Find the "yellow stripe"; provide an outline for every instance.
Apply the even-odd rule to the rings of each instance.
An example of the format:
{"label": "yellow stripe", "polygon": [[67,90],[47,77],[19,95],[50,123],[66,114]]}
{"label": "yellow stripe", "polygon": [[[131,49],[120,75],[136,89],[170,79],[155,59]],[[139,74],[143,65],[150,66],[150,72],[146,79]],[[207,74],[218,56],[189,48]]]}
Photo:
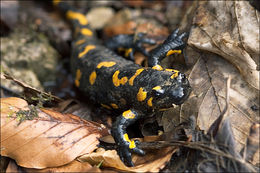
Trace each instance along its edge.
{"label": "yellow stripe", "polygon": [[152,69],[153,69],[160,71],[164,69],[159,65],[155,65],[157,66],[153,66]]}
{"label": "yellow stripe", "polygon": [[136,72],[129,80],[129,85],[133,86],[134,80],[144,69],[140,69],[136,70]]}
{"label": "yellow stripe", "polygon": [[174,53],[181,54],[182,51],[180,50],[171,50],[167,52],[166,56],[168,56],[174,54]]}
{"label": "yellow stripe", "polygon": [[147,102],[148,106],[152,107],[153,106],[152,103],[153,97],[149,98]]}
{"label": "yellow stripe", "polygon": [[89,81],[92,86],[95,82],[97,75],[95,71],[94,71],[90,74],[89,79]]}
{"label": "yellow stripe", "polygon": [[53,0],[53,5],[57,6],[61,1],[62,0]]}
{"label": "yellow stripe", "polygon": [[120,80],[118,78],[119,70],[118,70],[113,74],[112,79],[114,86],[118,87],[120,84]]}
{"label": "yellow stripe", "polygon": [[161,86],[157,86],[151,89],[155,90],[156,90],[156,91],[161,89]]}
{"label": "yellow stripe", "polygon": [[177,77],[179,75],[179,71],[177,70],[173,70],[173,74],[170,78],[172,79]]}
{"label": "yellow stripe", "polygon": [[79,45],[85,42],[87,40],[82,39],[80,40],[79,40],[74,44]]}
{"label": "yellow stripe", "polygon": [[92,36],[93,34],[93,33],[90,29],[84,28],[83,27],[80,31],[82,35],[88,36]]}
{"label": "yellow stripe", "polygon": [[81,58],[91,50],[96,48],[96,46],[92,45],[87,45],[84,50],[84,51],[79,54],[78,58]]}
{"label": "yellow stripe", "polygon": [[119,108],[118,105],[117,105],[113,103],[109,104],[111,105],[113,109],[118,109]]}
{"label": "yellow stripe", "polygon": [[111,107],[107,105],[103,104],[101,104],[101,106],[107,109],[111,109]]}
{"label": "yellow stripe", "polygon": [[129,148],[132,149],[136,147],[135,142],[130,140],[127,133],[125,133],[124,136],[124,140],[128,142],[129,142]]}
{"label": "yellow stripe", "polygon": [[146,99],[147,94],[148,93],[144,91],[142,87],[141,87],[138,92],[137,95],[137,99],[138,101],[142,101]]}
{"label": "yellow stripe", "polygon": [[131,119],[135,118],[135,114],[130,110],[126,110],[128,111],[124,111],[122,115],[123,117],[127,119]]}
{"label": "yellow stripe", "polygon": [[97,68],[106,67],[111,67],[115,65],[116,63],[117,62],[109,61],[103,61],[105,62],[100,62],[97,66]]}
{"label": "yellow stripe", "polygon": [[85,17],[82,13],[76,12],[74,12],[69,10],[66,14],[67,18],[70,19],[74,20],[78,20],[78,22],[82,25],[87,25],[88,23],[87,18],[86,20],[86,15]]}
{"label": "yellow stripe", "polygon": [[120,79],[119,80],[118,76],[120,72],[118,69],[114,74],[113,73],[112,79],[114,86],[118,87],[119,86],[121,85],[119,84],[124,85],[126,82],[127,84],[128,78],[127,77],[123,77]]}
{"label": "yellow stripe", "polygon": [[79,81],[81,77],[82,74],[79,68],[78,70],[77,68],[75,80],[75,84],[78,88],[80,84],[80,82]]}
{"label": "yellow stripe", "polygon": [[131,52],[132,52],[132,48],[128,48],[130,49],[126,49],[125,56],[126,57],[128,57]]}

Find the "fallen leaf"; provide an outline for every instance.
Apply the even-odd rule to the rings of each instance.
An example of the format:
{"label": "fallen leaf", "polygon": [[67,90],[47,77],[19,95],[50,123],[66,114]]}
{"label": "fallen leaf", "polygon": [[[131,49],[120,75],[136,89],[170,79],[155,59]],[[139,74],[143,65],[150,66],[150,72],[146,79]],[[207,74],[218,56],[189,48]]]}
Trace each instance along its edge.
{"label": "fallen leaf", "polygon": [[235,65],[247,82],[254,88],[259,89],[259,60],[260,55],[259,46],[259,11],[255,10],[249,3],[248,1],[200,1],[197,11],[193,20],[193,24],[188,41],[188,44],[201,50],[213,52],[220,55],[231,63]]}
{"label": "fallen leaf", "polygon": [[82,163],[76,160],[73,160],[73,161],[65,165],[57,167],[52,168],[38,169],[26,168],[22,169],[25,170],[27,172],[33,172],[37,173],[46,172],[101,172],[101,170],[99,168],[91,166],[90,164],[86,162]]}
{"label": "fallen leaf", "polygon": [[23,113],[31,111],[30,107],[24,99],[14,98],[1,98],[1,155],[16,159],[17,164],[23,167],[36,168],[57,167],[66,164],[70,162],[80,155],[90,153],[97,148],[96,145],[100,142],[96,139],[108,134],[107,130],[100,124],[84,120],[71,114],[63,114],[45,109],[37,110],[38,115],[31,120],[25,120],[31,116],[27,115],[24,115],[26,119],[19,124],[17,112],[22,111]]}
{"label": "fallen leaf", "polygon": [[259,122],[259,99],[258,90],[249,86],[247,82],[242,78],[237,69],[228,62],[216,54],[208,53],[201,53],[189,76],[189,80],[192,87],[194,96],[187,100],[181,107],[181,116],[182,121],[188,120],[188,116],[193,115],[197,116],[197,124],[200,129],[207,131],[211,125],[224,109],[226,93],[225,84],[226,79],[229,75],[231,77],[230,96],[230,100],[229,115],[236,142],[237,142],[236,149],[238,152],[244,146],[249,132],[250,126],[255,122]]}
{"label": "fallen leaf", "polygon": [[147,152],[145,156],[140,156],[133,154],[133,155],[132,159],[135,165],[135,167],[129,167],[125,166],[123,162],[122,162],[117,154],[116,150],[107,150],[107,151],[102,148],[97,149],[97,151],[89,154],[84,155],[78,158],[79,161],[92,163],[90,164],[95,165],[96,165],[102,162],[102,166],[115,168],[119,170],[135,172],[159,172],[160,168],[161,170],[171,158],[172,154],[177,150],[171,147],[167,147],[159,150],[155,150]]}
{"label": "fallen leaf", "polygon": [[8,166],[6,170],[7,173],[18,172],[22,172],[20,173],[27,172],[32,172],[36,173],[47,172],[84,172],[101,172],[101,170],[99,168],[91,166],[90,164],[86,162],[82,163],[76,160],[74,160],[71,162],[65,165],[57,167],[41,169],[28,168],[24,168],[19,166],[14,162],[16,161],[11,160],[8,165]]}

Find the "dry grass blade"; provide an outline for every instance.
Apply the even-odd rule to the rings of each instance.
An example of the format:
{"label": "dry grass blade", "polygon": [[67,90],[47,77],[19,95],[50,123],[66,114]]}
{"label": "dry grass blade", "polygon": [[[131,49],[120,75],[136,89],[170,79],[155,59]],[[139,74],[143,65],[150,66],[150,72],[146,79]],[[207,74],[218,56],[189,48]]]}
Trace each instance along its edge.
{"label": "dry grass blade", "polygon": [[[61,166],[70,162],[80,155],[92,152],[96,147],[99,142],[97,138],[107,135],[107,130],[100,125],[99,124],[87,121],[70,114],[63,114],[49,110],[44,109],[33,112],[35,115],[31,116],[32,112],[26,101],[19,98],[1,98],[1,155],[13,158],[21,166],[31,168],[41,168]],[[24,120],[19,124],[18,120],[19,118]]]}

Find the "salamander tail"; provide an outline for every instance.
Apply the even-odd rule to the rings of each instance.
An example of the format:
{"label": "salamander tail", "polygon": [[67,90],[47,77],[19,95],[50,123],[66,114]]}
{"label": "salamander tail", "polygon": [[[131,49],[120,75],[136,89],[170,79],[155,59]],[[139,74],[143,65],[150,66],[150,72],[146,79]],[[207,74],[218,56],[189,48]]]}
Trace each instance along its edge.
{"label": "salamander tail", "polygon": [[85,15],[81,13],[73,7],[71,6],[67,3],[63,1],[59,0],[53,0],[53,5],[55,6],[63,12],[61,13],[64,13],[67,19],[72,23],[74,34],[75,37],[85,36],[88,37],[92,37],[93,35],[93,30],[91,30],[89,26],[88,21]]}

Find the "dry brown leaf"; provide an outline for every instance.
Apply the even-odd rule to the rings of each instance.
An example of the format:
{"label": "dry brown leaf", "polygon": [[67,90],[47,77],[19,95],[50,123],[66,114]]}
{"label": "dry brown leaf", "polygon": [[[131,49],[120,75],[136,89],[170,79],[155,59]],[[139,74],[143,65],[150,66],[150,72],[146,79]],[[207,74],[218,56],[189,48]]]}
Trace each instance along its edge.
{"label": "dry brown leaf", "polygon": [[135,165],[135,167],[129,167],[125,166],[123,162],[122,162],[117,154],[116,150],[109,150],[105,151],[104,149],[100,148],[95,152],[81,156],[77,159],[83,162],[88,162],[92,164],[92,165],[96,165],[102,162],[102,166],[106,167],[110,167],[125,171],[136,172],[157,172],[164,167],[166,163],[170,160],[172,155],[176,150],[171,147],[167,147],[169,148],[165,148],[158,150],[149,151],[146,155],[142,157],[137,155],[133,155],[132,159]]}
{"label": "dry brown leaf", "polygon": [[99,143],[97,139],[103,135],[107,135],[107,129],[96,123],[87,121],[70,114],[61,114],[47,109],[37,110],[39,116],[31,120],[26,120],[19,124],[16,112],[20,110],[29,110],[27,102],[21,98],[1,98],[1,155],[13,158],[22,167],[43,169],[41,168],[61,166],[70,162],[80,155],[92,152],[97,147],[95,146]]}
{"label": "dry brown leaf", "polygon": [[202,1],[197,9],[197,12],[193,20],[194,25],[191,30],[188,44],[197,48],[215,53],[220,55],[236,66],[246,81],[252,86],[259,89],[259,64],[260,60],[259,41],[259,11],[255,10],[249,3],[248,1]]}
{"label": "dry brown leaf", "polygon": [[27,168],[20,167],[12,160],[11,160],[8,165],[7,169],[6,170],[7,173],[18,172],[32,172],[37,173],[48,172],[52,173],[53,172],[101,172],[101,170],[100,169],[96,167],[92,167],[89,163],[86,162],[82,163],[76,160],[74,160],[71,162],[65,165],[58,167],[41,169]]}
{"label": "dry brown leaf", "polygon": [[25,171],[28,172],[42,173],[43,172],[75,172],[101,172],[101,170],[100,169],[96,167],[92,167],[89,163],[86,162],[82,163],[76,160],[73,160],[73,161],[65,165],[58,167],[50,168],[40,169],[24,168]]}
{"label": "dry brown leaf", "polygon": [[246,141],[250,127],[255,122],[259,122],[259,99],[258,90],[249,86],[247,82],[240,76],[238,70],[228,62],[217,55],[203,53],[194,66],[190,74],[189,78],[193,91],[194,96],[185,102],[181,107],[181,117],[182,121],[188,119],[188,116],[193,115],[197,116],[197,125],[203,130],[207,131],[210,126],[223,110],[225,105],[226,93],[225,81],[229,75],[231,78],[230,97],[229,108],[229,114],[236,142],[237,142],[236,149],[238,152],[242,148]]}

